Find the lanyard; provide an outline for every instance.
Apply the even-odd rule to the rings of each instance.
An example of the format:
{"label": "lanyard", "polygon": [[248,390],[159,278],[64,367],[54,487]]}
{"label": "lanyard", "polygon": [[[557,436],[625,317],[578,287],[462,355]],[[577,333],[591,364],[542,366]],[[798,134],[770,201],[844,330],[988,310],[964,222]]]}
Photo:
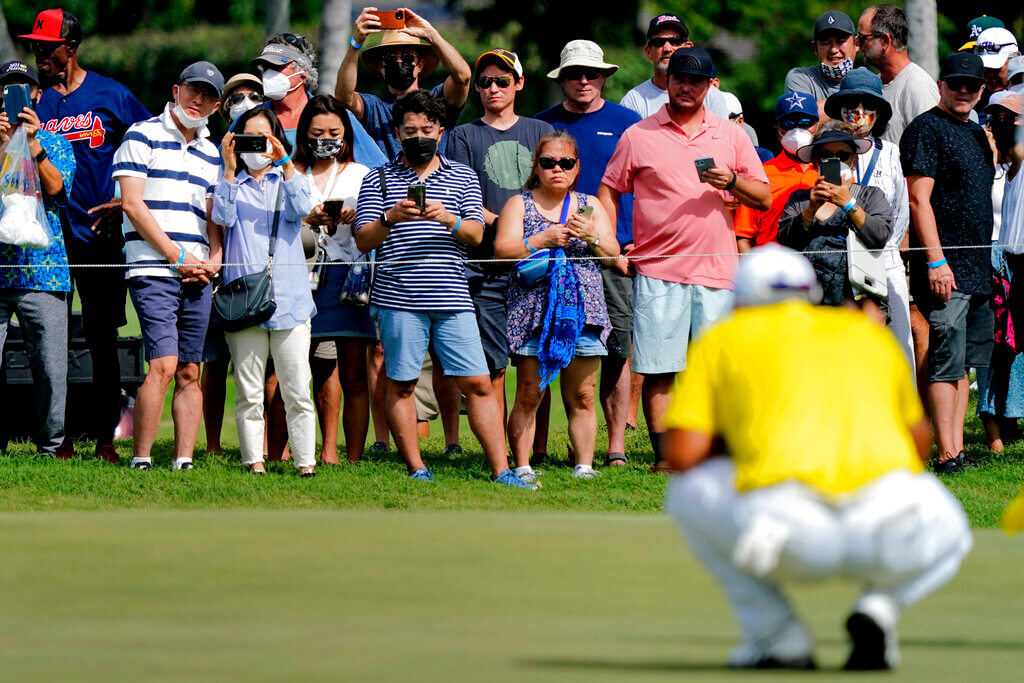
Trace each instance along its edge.
{"label": "lanyard", "polygon": [[874,149],[871,159],[865,172],[862,176],[860,173],[860,160],[858,156],[858,184],[869,184],[881,150],[881,141],[875,141],[873,145]]}
{"label": "lanyard", "polygon": [[334,159],[331,171],[322,195],[316,186],[312,171],[312,166],[307,167],[306,171],[306,175],[311,191],[320,194],[321,203],[331,198],[331,194],[337,181],[338,169],[338,164],[337,159]]}

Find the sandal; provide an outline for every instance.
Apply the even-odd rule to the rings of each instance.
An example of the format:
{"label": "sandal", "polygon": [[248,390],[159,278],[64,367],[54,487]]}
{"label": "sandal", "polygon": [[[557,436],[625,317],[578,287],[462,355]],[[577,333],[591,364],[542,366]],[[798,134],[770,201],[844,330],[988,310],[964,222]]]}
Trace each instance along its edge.
{"label": "sandal", "polygon": [[628,464],[628,460],[624,453],[607,453],[604,463],[604,467],[615,466],[623,466]]}

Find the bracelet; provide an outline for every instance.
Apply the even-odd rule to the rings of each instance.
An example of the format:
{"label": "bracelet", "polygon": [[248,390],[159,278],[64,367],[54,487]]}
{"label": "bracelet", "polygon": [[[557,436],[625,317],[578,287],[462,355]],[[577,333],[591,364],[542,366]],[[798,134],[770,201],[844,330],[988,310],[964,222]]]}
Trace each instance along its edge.
{"label": "bracelet", "polygon": [[525,245],[528,249],[531,254],[536,253],[537,253],[538,250],[532,247],[529,243],[529,238],[528,237],[523,240]]}
{"label": "bracelet", "polygon": [[34,158],[37,163],[41,163],[48,158],[48,154],[45,148],[41,148],[41,151]]}
{"label": "bracelet", "polygon": [[723,189],[726,191],[730,191],[736,185],[737,179],[737,174],[732,170],[732,177],[730,181],[726,185]]}
{"label": "bracelet", "polygon": [[945,257],[941,259],[933,262],[929,262],[926,264],[929,269],[937,268],[947,264],[947,260]]}
{"label": "bracelet", "polygon": [[272,162],[274,167],[280,167],[286,164],[291,161],[290,155],[286,155],[286,156],[279,160]]}
{"label": "bracelet", "polygon": [[450,232],[453,234],[457,232],[459,230],[462,221],[461,214],[458,218],[454,228],[452,228]]}
{"label": "bracelet", "polygon": [[843,208],[844,213],[848,214],[854,211],[859,207],[855,198],[851,197],[849,201]]}
{"label": "bracelet", "polygon": [[352,48],[358,51],[362,48],[362,44],[358,43],[354,40],[354,37],[350,36],[349,43]]}
{"label": "bracelet", "polygon": [[170,267],[172,270],[176,270],[179,266],[183,264],[185,255],[185,251],[184,248],[179,248],[181,249],[178,261]]}

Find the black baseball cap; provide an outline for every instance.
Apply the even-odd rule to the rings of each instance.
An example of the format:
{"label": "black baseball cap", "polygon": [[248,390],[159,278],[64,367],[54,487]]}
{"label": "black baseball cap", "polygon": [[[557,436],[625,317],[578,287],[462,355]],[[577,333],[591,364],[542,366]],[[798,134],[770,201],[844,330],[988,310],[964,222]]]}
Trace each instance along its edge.
{"label": "black baseball cap", "polygon": [[708,52],[701,48],[695,47],[681,47],[672,52],[667,71],[667,75],[693,75],[711,79],[714,74],[714,64]]}
{"label": "black baseball cap", "polygon": [[671,14],[662,14],[655,17],[650,21],[647,33],[648,40],[655,35],[659,31],[668,29],[677,31],[684,40],[688,40],[689,36],[689,30],[685,23],[675,15]]}
{"label": "black baseball cap", "polygon": [[852,19],[846,14],[840,11],[829,11],[819,16],[815,21],[813,38],[817,39],[822,35],[829,32],[835,32],[848,35],[855,35],[857,31]]}
{"label": "black baseball cap", "polygon": [[25,63],[17,60],[12,60],[0,66],[0,84],[4,84],[17,78],[28,81],[37,86],[39,85],[39,80],[36,71]]}
{"label": "black baseball cap", "polygon": [[984,64],[981,57],[972,53],[958,53],[949,54],[944,60],[940,72],[939,80],[945,81],[951,78],[967,78],[979,81],[984,81]]}

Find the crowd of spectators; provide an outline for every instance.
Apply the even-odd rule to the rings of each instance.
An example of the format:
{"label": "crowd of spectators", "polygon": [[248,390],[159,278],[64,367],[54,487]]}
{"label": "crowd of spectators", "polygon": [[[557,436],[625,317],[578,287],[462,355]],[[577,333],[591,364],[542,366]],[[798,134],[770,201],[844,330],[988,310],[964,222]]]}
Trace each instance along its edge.
{"label": "crowd of spectators", "polygon": [[[776,241],[806,253],[829,305],[860,308],[894,333],[926,402],[939,450],[935,470],[951,475],[973,464],[962,447],[970,369],[976,369],[989,447],[999,451],[1024,415],[1024,365],[1018,364],[1012,319],[1024,320],[1024,296],[1014,292],[1015,271],[1024,268],[1024,193],[1020,179],[1024,65],[1015,36],[997,19],[982,16],[969,24],[967,45],[944,59],[937,83],[907,56],[908,21],[898,6],[883,4],[866,9],[857,22],[838,10],[823,13],[809,29],[815,64],[790,69],[774,110],[778,156],[762,149],[737,97],[721,90],[711,54],[691,42],[686,21],[669,13],[652,18],[643,50],[653,73],[617,103],[604,99],[605,85],[618,69],[593,40],[568,41],[548,77],[565,98],[531,118],[517,109],[516,94],[529,86],[520,59],[509,46],[487,50],[470,65],[427,19],[403,8],[404,28],[385,28],[373,7],[358,13],[332,95],[318,95],[317,51],[306,37],[287,33],[270,38],[248,72],[226,78],[208,61],[185,65],[162,112],[153,117],[125,87],[78,64],[81,25],[59,8],[41,11],[27,40],[38,69],[17,61],[0,66],[0,84],[31,85],[34,108],[0,114],[0,138],[23,126],[35,158],[54,243],[45,251],[0,244],[0,345],[12,315],[17,315],[31,360],[36,400],[35,444],[40,453],[66,459],[77,454],[64,429],[70,292],[77,290],[94,372],[90,424],[98,458],[117,463],[113,440],[121,404],[116,340],[127,292],[138,315],[149,370],[135,400],[132,467],[145,470],[173,380],[174,469],[191,469],[200,420],[205,415],[207,449],[220,451],[227,372],[233,369],[242,462],[257,474],[268,460],[291,459],[302,476],[314,476],[316,461],[337,465],[339,410],[347,459],[360,461],[373,416],[375,453],[395,445],[414,480],[433,481],[418,448],[425,412],[441,413],[448,455],[459,454],[459,412],[464,409],[496,483],[533,490],[547,455],[551,381],[560,378],[574,477],[593,479],[599,403],[609,430],[604,466],[627,464],[626,434],[641,403],[658,472],[669,470],[661,444],[676,375],[685,370],[689,341],[732,311],[734,272],[743,252]],[[259,324],[227,331],[212,309],[213,292],[264,270],[270,272],[277,309]],[[382,97],[357,90],[360,62],[387,87]],[[481,99],[482,118],[457,125],[471,90]],[[219,111],[230,131],[215,144],[207,121]],[[508,363],[517,367],[514,405],[505,405]],[[236,141],[262,136],[261,151],[235,151]],[[447,75],[431,90],[421,83],[440,66]],[[317,415],[323,444],[316,453]]]}

